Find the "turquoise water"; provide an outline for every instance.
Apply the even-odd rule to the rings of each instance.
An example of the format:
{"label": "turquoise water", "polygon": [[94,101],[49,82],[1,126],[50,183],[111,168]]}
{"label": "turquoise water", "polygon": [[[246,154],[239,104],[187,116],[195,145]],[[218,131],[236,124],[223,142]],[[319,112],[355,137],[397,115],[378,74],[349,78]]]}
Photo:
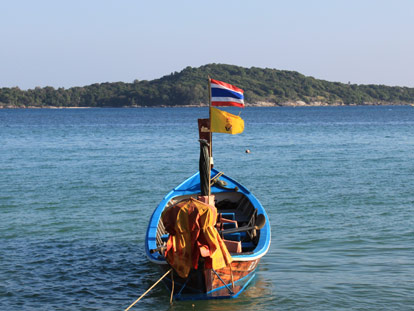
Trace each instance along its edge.
{"label": "turquoise water", "polygon": [[[170,308],[169,294],[161,284],[131,310],[349,310],[414,310],[414,109],[409,107],[319,107],[315,108],[247,108],[241,113],[247,127],[242,135],[214,134],[215,167],[242,183],[256,195],[268,211],[272,228],[272,243],[269,253],[263,258],[255,282],[237,300],[219,301],[175,302]],[[159,274],[146,260],[144,249],[145,229],[152,211],[166,193],[198,169],[199,146],[196,119],[207,117],[207,108],[150,109],[23,110],[0,110],[0,310],[121,310],[127,307],[158,279]]]}

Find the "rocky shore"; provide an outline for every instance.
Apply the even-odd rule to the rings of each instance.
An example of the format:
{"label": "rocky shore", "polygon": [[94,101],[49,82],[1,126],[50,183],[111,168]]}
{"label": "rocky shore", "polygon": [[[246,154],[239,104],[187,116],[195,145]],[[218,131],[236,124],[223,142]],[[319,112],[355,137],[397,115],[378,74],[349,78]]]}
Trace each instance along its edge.
{"label": "rocky shore", "polygon": [[[341,102],[334,103],[330,103],[318,101],[311,102],[297,101],[289,101],[277,103],[273,102],[267,102],[261,101],[254,103],[246,103],[246,107],[317,107],[340,106],[401,106],[414,105],[414,103],[404,102],[366,102],[360,105],[354,104],[346,105]],[[114,107],[78,107],[72,106],[66,107],[60,106],[62,107],[44,105],[40,106],[31,106],[33,105],[25,106],[18,105],[4,104],[0,103],[0,109],[77,109],[100,108],[116,108]],[[180,108],[203,107],[207,107],[209,104],[199,103],[201,104],[189,105],[166,105],[146,106],[132,105],[134,106],[116,107],[117,108]]]}

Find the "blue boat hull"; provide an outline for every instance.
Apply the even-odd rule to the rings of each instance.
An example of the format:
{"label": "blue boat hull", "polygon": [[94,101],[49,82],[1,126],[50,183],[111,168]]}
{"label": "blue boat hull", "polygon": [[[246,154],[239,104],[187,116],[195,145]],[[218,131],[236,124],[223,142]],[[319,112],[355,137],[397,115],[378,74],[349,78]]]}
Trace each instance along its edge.
{"label": "blue boat hull", "polygon": [[[270,246],[270,226],[267,214],[263,207],[253,194],[245,187],[229,177],[224,175],[218,175],[219,171],[211,169],[211,178],[219,176],[220,183],[215,183],[210,190],[217,200],[216,206],[219,212],[233,211],[229,209],[220,210],[223,202],[236,202],[244,200],[247,212],[245,210],[246,215],[253,211],[257,214],[263,214],[266,220],[264,227],[259,230],[255,243],[240,243],[244,246],[241,252],[231,254],[233,261],[230,267],[218,270],[204,269],[202,262],[198,270],[193,270],[187,279],[181,279],[174,273],[174,297],[181,300],[234,298],[238,297],[253,279],[255,275],[261,257],[266,254]],[[165,208],[172,205],[183,198],[196,197],[200,194],[200,177],[198,172],[172,190],[166,195],[152,214],[147,230],[145,243],[146,253],[149,260],[158,265],[162,272],[167,271],[170,267],[161,252],[154,252],[163,242],[163,226],[160,221],[161,215]],[[243,215],[238,211],[242,208],[235,208],[234,213],[243,227]],[[167,286],[171,291],[172,285],[170,277],[164,279]]]}

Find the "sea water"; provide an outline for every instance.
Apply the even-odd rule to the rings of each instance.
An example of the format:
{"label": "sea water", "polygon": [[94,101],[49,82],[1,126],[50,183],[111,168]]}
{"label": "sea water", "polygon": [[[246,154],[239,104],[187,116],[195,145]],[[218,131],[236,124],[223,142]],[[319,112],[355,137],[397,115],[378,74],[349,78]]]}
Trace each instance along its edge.
{"label": "sea water", "polygon": [[[266,208],[271,222],[272,242],[268,253],[262,260],[255,281],[238,299],[221,301],[169,302],[169,292],[160,284],[131,310],[414,310],[414,107],[383,107],[246,108],[240,112],[245,122],[245,132],[240,135],[214,134],[213,148],[215,167],[249,188]],[[146,227],[151,213],[167,192],[198,170],[199,147],[196,119],[209,117],[207,108],[146,108],[132,109],[0,110],[0,310],[121,310],[126,308],[159,278],[159,272],[146,260],[144,246]],[[230,109],[238,115],[240,110]]]}

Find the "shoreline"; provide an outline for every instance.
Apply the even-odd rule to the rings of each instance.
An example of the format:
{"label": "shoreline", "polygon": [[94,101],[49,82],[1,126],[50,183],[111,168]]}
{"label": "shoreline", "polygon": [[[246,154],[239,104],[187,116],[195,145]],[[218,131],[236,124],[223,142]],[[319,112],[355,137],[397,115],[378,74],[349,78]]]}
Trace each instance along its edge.
{"label": "shoreline", "polygon": [[[261,108],[274,107],[341,107],[372,106],[414,106],[414,103],[405,103],[401,102],[397,103],[375,103],[353,104],[348,104],[338,103],[330,104],[322,102],[306,103],[302,101],[291,101],[293,102],[275,103],[267,102],[263,102],[252,104],[247,103],[245,107],[257,107]],[[136,105],[132,106],[123,106],[119,107],[115,106],[99,107],[85,107],[69,106],[65,107],[49,106],[28,106],[24,107],[12,105],[0,105],[0,110],[3,109],[85,109],[108,108],[112,109],[121,108],[132,108],[130,109],[139,108],[196,108],[209,107],[205,104],[199,104],[197,105],[167,105],[145,106],[140,106]]]}

